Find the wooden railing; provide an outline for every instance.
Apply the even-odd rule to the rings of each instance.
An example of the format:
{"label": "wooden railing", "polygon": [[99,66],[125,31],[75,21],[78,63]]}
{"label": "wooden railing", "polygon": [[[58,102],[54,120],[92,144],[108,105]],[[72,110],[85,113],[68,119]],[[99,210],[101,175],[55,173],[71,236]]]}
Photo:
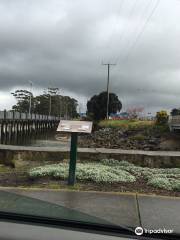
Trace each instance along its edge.
{"label": "wooden railing", "polygon": [[7,120],[5,119],[14,120],[59,120],[60,118],[61,117],[52,116],[37,114],[32,113],[32,114],[27,113],[23,113],[14,111],[9,111],[3,110],[5,111],[0,111],[0,120]]}

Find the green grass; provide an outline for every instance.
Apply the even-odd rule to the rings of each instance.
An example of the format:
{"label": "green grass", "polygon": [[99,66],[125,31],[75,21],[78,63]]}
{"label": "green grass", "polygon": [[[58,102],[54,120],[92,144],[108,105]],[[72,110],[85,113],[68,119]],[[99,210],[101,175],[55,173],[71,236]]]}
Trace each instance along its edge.
{"label": "green grass", "polygon": [[136,134],[138,135],[130,136],[129,139],[131,140],[142,141],[146,139],[146,136],[142,134]]}
{"label": "green grass", "polygon": [[133,120],[103,120],[99,122],[99,126],[105,128],[117,128],[130,129],[134,129],[150,127],[154,126],[154,121],[149,121]]}
{"label": "green grass", "polygon": [[[99,183],[132,183],[139,180],[143,179],[146,183],[148,187],[148,185],[154,188],[168,190],[173,191],[180,191],[180,168],[151,168],[136,166],[126,161],[119,161],[112,159],[105,159],[97,163],[98,162],[81,163],[77,163],[77,167],[76,176],[77,180],[85,181],[89,181]],[[29,171],[29,176],[32,178],[37,178],[42,177],[49,176],[56,179],[67,179],[68,175],[68,163],[62,163],[49,165],[33,168]]]}
{"label": "green grass", "polygon": [[6,166],[2,164],[0,164],[0,173],[3,172],[1,173],[7,172],[11,172],[12,170],[12,168],[8,166]]}

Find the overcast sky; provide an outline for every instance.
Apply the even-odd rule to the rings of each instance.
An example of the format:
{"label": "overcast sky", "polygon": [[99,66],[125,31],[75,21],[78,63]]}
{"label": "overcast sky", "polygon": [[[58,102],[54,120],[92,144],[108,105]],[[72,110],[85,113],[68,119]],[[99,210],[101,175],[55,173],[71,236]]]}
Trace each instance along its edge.
{"label": "overcast sky", "polygon": [[112,67],[110,73],[110,90],[118,95],[125,109],[131,106],[145,107],[147,111],[155,111],[161,109],[169,109],[180,106],[180,0],[68,0],[0,0],[0,109],[9,108],[15,102],[10,93],[17,88],[29,88],[28,80],[33,82],[33,91],[35,95],[41,92],[48,87],[58,87],[62,90],[62,94],[69,94],[78,99],[83,106],[89,97],[106,89],[107,69],[101,62],[108,63],[109,62],[118,64]]}

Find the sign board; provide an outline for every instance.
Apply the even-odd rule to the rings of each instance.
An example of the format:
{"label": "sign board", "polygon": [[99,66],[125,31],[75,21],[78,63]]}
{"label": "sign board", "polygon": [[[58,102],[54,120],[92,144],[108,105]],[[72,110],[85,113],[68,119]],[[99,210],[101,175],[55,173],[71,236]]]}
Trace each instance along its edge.
{"label": "sign board", "polygon": [[68,184],[70,185],[74,185],[75,181],[76,164],[77,154],[77,145],[78,133],[91,133],[92,129],[92,122],[86,121],[75,121],[65,120],[61,120],[57,129],[57,131],[64,132],[70,132],[71,134],[71,143],[70,156],[69,169]]}
{"label": "sign board", "polygon": [[65,120],[61,120],[57,129],[57,131],[63,132],[80,133],[91,133],[92,129],[92,122],[86,121],[75,121]]}

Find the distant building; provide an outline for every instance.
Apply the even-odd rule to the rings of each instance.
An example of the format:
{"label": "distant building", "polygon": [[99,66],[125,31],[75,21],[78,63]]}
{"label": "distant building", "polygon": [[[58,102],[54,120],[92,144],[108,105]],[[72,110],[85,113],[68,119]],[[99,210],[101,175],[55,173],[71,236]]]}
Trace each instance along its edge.
{"label": "distant building", "polygon": [[127,112],[121,112],[119,113],[114,113],[110,114],[110,118],[114,120],[120,120],[123,119],[121,120],[125,119],[129,119],[130,116],[129,115]]}

